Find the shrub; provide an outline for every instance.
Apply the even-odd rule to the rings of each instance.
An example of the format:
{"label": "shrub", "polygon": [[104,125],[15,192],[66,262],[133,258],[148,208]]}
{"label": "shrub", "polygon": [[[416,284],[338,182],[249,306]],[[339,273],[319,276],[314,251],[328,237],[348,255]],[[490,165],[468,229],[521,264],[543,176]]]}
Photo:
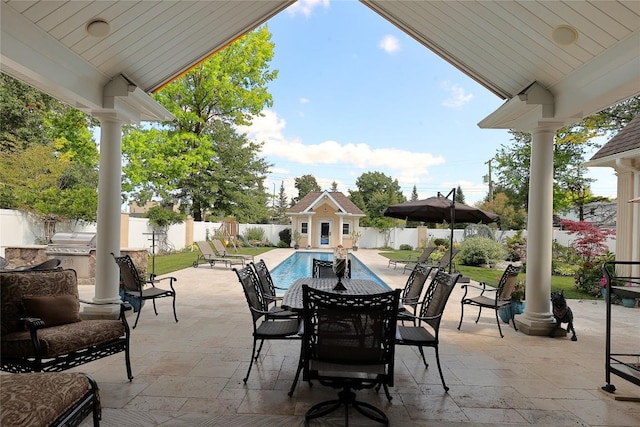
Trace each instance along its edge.
{"label": "shrub", "polygon": [[289,248],[290,246],[290,242],[288,243],[282,240],[280,240],[277,245],[277,247],[282,248]]}
{"label": "shrub", "polygon": [[560,220],[563,227],[572,235],[576,234],[576,238],[571,245],[577,254],[581,259],[581,264],[575,276],[575,280],[577,289],[591,294],[595,294],[599,293],[599,285],[602,274],[602,264],[607,261],[613,260],[614,256],[607,249],[606,240],[611,236],[615,236],[615,230],[603,229],[590,222],[579,222],[568,220]]}
{"label": "shrub", "polygon": [[493,265],[506,258],[506,249],[500,243],[485,237],[473,237],[463,241],[460,248],[460,252],[457,257],[464,265],[475,266],[486,264]]}
{"label": "shrub", "polygon": [[263,242],[265,239],[265,230],[260,227],[252,227],[247,229],[245,233],[245,237],[248,241],[253,242]]}
{"label": "shrub", "polygon": [[413,249],[414,248],[410,245],[406,244],[401,244],[399,248],[400,250],[407,251],[412,251]]}
{"label": "shrub", "polygon": [[291,230],[290,228],[287,228],[282,230],[278,233],[279,235],[280,241],[286,243],[286,246],[280,246],[280,242],[278,244],[279,247],[290,247],[292,239]]}
{"label": "shrub", "polygon": [[433,242],[434,246],[438,247],[442,246],[446,248],[449,248],[450,242],[448,239],[438,238],[437,238],[433,240]]}

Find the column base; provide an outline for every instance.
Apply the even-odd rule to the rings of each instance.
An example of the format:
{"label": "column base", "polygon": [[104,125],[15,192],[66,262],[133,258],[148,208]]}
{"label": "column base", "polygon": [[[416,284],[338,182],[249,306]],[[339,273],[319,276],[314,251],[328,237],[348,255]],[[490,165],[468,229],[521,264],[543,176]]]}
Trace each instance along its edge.
{"label": "column base", "polygon": [[[514,318],[518,331],[528,335],[537,336],[549,336],[555,328],[556,322],[552,316],[546,319],[530,319],[524,314],[520,315],[516,315]],[[564,336],[562,335],[563,330],[566,337],[566,332],[562,329],[558,329],[554,332],[555,336]]]}
{"label": "column base", "polygon": [[109,319],[118,319],[120,314],[120,306],[119,302],[114,304],[107,304],[93,305],[81,304],[80,317],[84,320]]}

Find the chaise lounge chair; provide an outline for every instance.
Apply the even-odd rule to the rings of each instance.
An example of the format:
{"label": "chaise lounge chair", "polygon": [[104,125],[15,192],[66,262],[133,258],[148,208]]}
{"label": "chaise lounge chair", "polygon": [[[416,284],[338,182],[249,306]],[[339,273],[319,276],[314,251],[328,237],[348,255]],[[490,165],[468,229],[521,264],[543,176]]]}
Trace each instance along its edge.
{"label": "chaise lounge chair", "polygon": [[235,258],[227,258],[219,256],[215,253],[208,241],[197,241],[196,244],[200,250],[200,254],[196,260],[193,264],[193,267],[196,268],[199,266],[200,260],[204,260],[209,263],[211,268],[218,262],[223,263],[226,267],[230,267],[234,265],[240,265],[244,266],[244,260]]}
{"label": "chaise lounge chair", "polygon": [[254,260],[253,255],[231,254],[228,252],[225,246],[221,240],[217,239],[212,239],[214,250],[217,256],[222,258],[227,259],[231,258],[240,259],[244,262],[253,262]]}
{"label": "chaise lounge chair", "polygon": [[[418,258],[414,259],[413,258],[396,260],[390,259],[388,264],[388,268],[393,264],[395,270],[397,268],[398,264],[409,264],[412,266],[418,263],[424,263],[428,260],[430,255],[436,250],[436,246],[427,246],[423,251]],[[405,265],[405,271],[408,266]]]}

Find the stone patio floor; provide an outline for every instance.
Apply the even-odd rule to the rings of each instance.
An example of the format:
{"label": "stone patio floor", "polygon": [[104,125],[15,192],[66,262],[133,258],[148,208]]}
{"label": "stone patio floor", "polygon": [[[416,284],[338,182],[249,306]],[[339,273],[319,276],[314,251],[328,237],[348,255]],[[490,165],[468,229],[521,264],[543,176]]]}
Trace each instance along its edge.
{"label": "stone patio floor", "polygon": [[[272,341],[266,343],[246,385],[242,383],[251,353],[252,329],[247,305],[235,272],[220,265],[211,268],[207,265],[175,272],[179,323],[174,323],[170,299],[157,300],[158,317],[149,304],[143,309],[138,326],[131,335],[133,382],[127,380],[122,353],[74,369],[92,374],[99,384],[103,411],[102,426],[302,426],[304,413],[312,404],[335,397],[336,390],[316,384],[299,383],[293,396],[287,395],[298,362],[299,342]],[[433,349],[424,349],[431,367],[425,369],[415,347],[398,347],[396,351],[395,386],[390,389],[394,399],[389,403],[383,394],[368,389],[358,393],[358,398],[374,404],[386,412],[393,426],[640,426],[640,403],[616,399],[599,389],[605,382],[605,306],[603,302],[568,300],[574,314],[578,339],[527,336],[502,323],[505,337],[500,339],[493,312],[484,312],[478,323],[474,323],[477,311],[467,309],[461,330],[457,330],[462,292],[458,285],[448,303],[441,326],[440,351],[445,379],[451,390],[445,394],[438,375]],[[613,351],[638,353],[640,349],[640,308],[613,306]],[[407,278],[399,269],[387,268],[387,261],[376,250],[360,250],[354,254],[393,288],[402,288]],[[612,375],[617,397],[640,398],[640,387]],[[261,255],[271,269],[291,253],[291,249],[276,249]],[[335,415],[313,423],[319,426],[343,425],[343,414],[339,410]],[[350,425],[365,426],[376,424],[351,413]],[[93,286],[80,286],[81,298],[93,298]],[[82,426],[92,425],[87,419]]]}

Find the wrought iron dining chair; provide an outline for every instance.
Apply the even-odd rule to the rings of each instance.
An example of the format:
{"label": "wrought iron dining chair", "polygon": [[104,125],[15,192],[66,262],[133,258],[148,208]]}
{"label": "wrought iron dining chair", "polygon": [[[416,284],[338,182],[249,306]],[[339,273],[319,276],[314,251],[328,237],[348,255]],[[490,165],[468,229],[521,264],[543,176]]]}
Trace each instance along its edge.
{"label": "wrought iron dining chair", "polygon": [[430,273],[434,266],[427,266],[423,264],[416,264],[408,278],[402,291],[400,301],[408,310],[398,312],[398,320],[403,321],[411,321],[415,320],[416,310],[425,284],[429,277]]}
{"label": "wrought iron dining chair", "polygon": [[446,392],[450,388],[446,386],[439,357],[439,331],[441,319],[447,302],[455,285],[461,276],[460,274],[449,274],[439,269],[430,283],[420,304],[421,307],[418,315],[414,316],[415,324],[411,326],[398,325],[396,335],[396,345],[414,346],[418,347],[419,352],[427,369],[428,365],[424,354],[423,347],[431,347],[435,349],[436,360],[441,380]]}
{"label": "wrought iron dining chair", "polygon": [[[251,267],[248,265],[241,269],[232,269],[236,274],[244,292],[252,318],[253,330],[253,340],[252,353],[247,373],[243,380],[245,385],[249,377],[253,363],[259,356],[265,340],[287,340],[300,339],[299,330],[300,321],[297,318],[293,319],[273,320],[267,318],[269,311],[265,309],[264,301],[258,280]],[[261,342],[256,352],[257,341]]]}
{"label": "wrought iron dining chair", "polygon": [[[312,264],[312,277],[317,278],[335,278],[336,274],[333,270],[333,261],[329,260],[321,260],[313,257]],[[351,261],[349,258],[347,261],[347,265],[344,277],[347,278],[351,278]]]}
{"label": "wrought iron dining chair", "polygon": [[317,380],[323,385],[340,389],[337,399],[317,403],[310,408],[305,415],[305,425],[310,420],[328,415],[344,405],[345,411],[345,425],[349,425],[349,407],[353,408],[368,418],[389,426],[389,420],[384,412],[371,404],[357,400],[354,390],[371,389],[384,385],[387,398],[392,400],[387,388],[394,385],[394,375],[395,337],[400,290],[396,290],[372,295],[349,295],[320,291],[303,284],[303,334],[302,351],[303,381]]}
{"label": "wrought iron dining chair", "polygon": [[[478,286],[467,284],[462,286],[465,292],[461,300],[461,315],[458,330],[460,330],[464,313],[464,309],[465,305],[475,306],[479,308],[478,315],[475,322],[478,323],[483,308],[494,310],[500,336],[504,337],[501,330],[500,321],[498,313],[500,309],[511,305],[511,296],[516,287],[517,280],[521,267],[509,264],[503,273],[498,283],[497,287],[493,287],[484,282],[480,282]],[[481,291],[479,295],[467,297],[468,289],[476,289]],[[510,310],[510,319],[513,324],[514,329],[518,331],[514,319],[513,310]]]}
{"label": "wrought iron dining chair", "polygon": [[278,305],[278,301],[282,300],[282,295],[277,295],[276,290],[285,290],[287,289],[275,286],[274,282],[264,260],[260,259],[257,263],[250,262],[249,264],[258,281],[263,300],[264,309],[269,312],[266,318],[286,318],[299,317],[299,314],[289,310],[287,310]]}
{"label": "wrought iron dining chair", "polygon": [[[165,277],[160,279],[146,280],[140,275],[129,254],[117,257],[113,252],[111,254],[119,268],[121,282],[124,287],[124,295],[129,298],[137,302],[139,307],[133,329],[136,328],[143,306],[143,302],[147,300],[152,300],[154,311],[157,317],[156,299],[160,298],[171,297],[173,300],[173,312],[175,321],[178,322],[176,311],[176,301],[175,303],[176,294],[173,283],[178,280],[174,277]],[[155,284],[168,279],[170,290],[158,288]]]}

